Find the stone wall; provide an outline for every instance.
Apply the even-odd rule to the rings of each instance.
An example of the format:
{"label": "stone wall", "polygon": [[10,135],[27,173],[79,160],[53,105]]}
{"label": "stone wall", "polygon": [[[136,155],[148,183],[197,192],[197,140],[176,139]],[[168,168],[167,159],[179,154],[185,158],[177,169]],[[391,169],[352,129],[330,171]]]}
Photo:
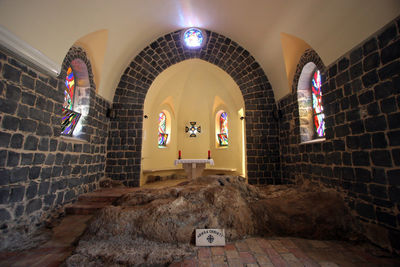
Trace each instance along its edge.
{"label": "stone wall", "polygon": [[91,85],[85,89],[84,96],[90,103],[90,108],[82,129],[81,139],[60,137],[61,112],[65,85],[64,81],[67,68],[72,59],[79,58],[85,62],[89,71],[89,78],[92,77],[90,63],[83,49],[73,47],[69,52],[64,62],[60,78],[52,78],[29,67],[12,56],[0,51],[0,227],[3,237],[13,229],[17,228],[25,231],[41,223],[62,205],[75,199],[79,194],[93,190],[98,186],[98,180],[104,176],[106,142],[108,127],[108,120],[106,116],[106,111],[111,105],[95,93],[95,86],[91,78]]}
{"label": "stone wall", "polygon": [[297,86],[298,78],[306,60],[300,61],[293,85],[292,93],[279,101],[279,107],[282,111],[283,117],[280,123],[280,138],[283,182],[290,183],[305,179],[313,180],[342,191],[348,204],[362,224],[366,235],[380,245],[400,251],[400,111],[400,56],[399,19],[390,24],[326,68],[322,76],[323,82],[322,90],[326,121],[326,141],[309,144],[301,144],[299,129],[299,117],[297,97]]}
{"label": "stone wall", "polygon": [[140,178],[144,100],[147,92],[152,83],[161,72],[171,66],[184,60],[195,58],[202,59],[219,67],[232,77],[242,92],[245,103],[245,111],[247,155],[247,167],[249,182],[262,184],[269,183],[281,183],[279,156],[278,131],[278,125],[272,114],[275,107],[275,102],[273,92],[265,73],[249,52],[230,39],[214,32],[206,31],[207,36],[205,45],[200,49],[188,49],[183,46],[181,39],[182,31],[180,30],[161,37],[145,48],[137,55],[126,69],[116,89],[112,107],[116,115],[111,121],[107,150],[106,176],[116,180],[120,180],[129,185],[138,186]]}

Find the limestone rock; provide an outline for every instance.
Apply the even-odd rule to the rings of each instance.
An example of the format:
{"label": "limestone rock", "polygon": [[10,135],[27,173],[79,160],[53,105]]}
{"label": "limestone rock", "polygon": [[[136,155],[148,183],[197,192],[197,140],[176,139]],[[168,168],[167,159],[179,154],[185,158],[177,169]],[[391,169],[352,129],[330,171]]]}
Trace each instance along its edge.
{"label": "limestone rock", "polygon": [[101,188],[120,188],[125,187],[122,182],[114,180],[108,178],[104,178],[99,181],[99,184]]}
{"label": "limestone rock", "polygon": [[[105,208],[98,213],[90,224],[84,238],[80,243],[75,254],[68,261],[69,266],[96,266],[106,263],[110,265],[120,263],[124,265],[151,264],[165,264],[193,250],[190,244],[195,230],[201,228],[225,228],[227,241],[243,238],[250,235],[279,235],[302,236],[319,239],[348,237],[352,231],[352,219],[340,195],[332,190],[309,184],[301,186],[273,186],[257,187],[246,184],[242,177],[234,176],[206,176],[182,183],[174,187],[159,189],[141,189],[123,196],[115,202],[115,206]],[[161,252],[153,255],[152,250]],[[79,261],[86,264],[79,265]]]}
{"label": "limestone rock", "polygon": [[334,190],[321,187],[308,183],[301,186],[268,186],[261,189],[265,194],[264,198],[252,204],[252,210],[254,214],[268,214],[268,220],[261,217],[256,217],[258,225],[257,228],[260,233],[270,233],[276,235],[280,235],[302,237],[314,239],[351,239],[355,238],[354,230],[356,226],[342,197]]}
{"label": "limestone rock", "polygon": [[195,228],[224,228],[228,239],[235,239],[256,233],[249,203],[260,197],[257,188],[246,184],[243,178],[235,177],[208,176],[199,178],[184,185],[163,189],[143,189],[123,196],[116,202],[117,206],[104,209],[100,212],[89,228],[90,233],[100,236],[127,234],[146,238],[152,241],[189,243]]}
{"label": "limestone rock", "polygon": [[195,252],[194,248],[186,244],[178,244],[162,243],[151,241],[141,238],[137,238],[133,239],[127,236],[113,236],[107,239],[99,238],[93,238],[87,235],[80,241],[75,253],[65,261],[68,267],[87,267],[110,266],[168,266],[169,263],[180,260],[184,257],[193,256]]}

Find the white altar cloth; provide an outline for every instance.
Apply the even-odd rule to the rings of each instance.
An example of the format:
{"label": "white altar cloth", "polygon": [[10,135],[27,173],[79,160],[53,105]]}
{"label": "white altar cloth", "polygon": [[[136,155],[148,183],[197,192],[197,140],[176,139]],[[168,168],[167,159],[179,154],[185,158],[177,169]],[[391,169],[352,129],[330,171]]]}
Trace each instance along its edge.
{"label": "white altar cloth", "polygon": [[174,165],[182,164],[185,171],[188,176],[189,179],[193,179],[198,177],[202,175],[204,169],[206,164],[214,165],[214,163],[213,159],[178,159],[174,161]]}

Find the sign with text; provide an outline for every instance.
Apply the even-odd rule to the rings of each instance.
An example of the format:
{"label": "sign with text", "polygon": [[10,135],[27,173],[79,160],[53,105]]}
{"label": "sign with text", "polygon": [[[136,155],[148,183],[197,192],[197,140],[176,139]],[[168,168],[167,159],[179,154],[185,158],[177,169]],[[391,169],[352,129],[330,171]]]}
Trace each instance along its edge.
{"label": "sign with text", "polygon": [[225,234],[224,229],[196,229],[196,246],[225,246]]}

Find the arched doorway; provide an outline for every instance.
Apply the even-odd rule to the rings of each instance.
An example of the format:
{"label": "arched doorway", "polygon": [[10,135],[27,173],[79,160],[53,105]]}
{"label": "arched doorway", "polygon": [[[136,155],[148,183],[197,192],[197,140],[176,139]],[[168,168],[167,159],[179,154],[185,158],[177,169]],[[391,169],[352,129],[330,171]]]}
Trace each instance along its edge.
{"label": "arched doorway", "polygon": [[107,157],[112,159],[113,165],[107,163],[106,170],[106,176],[116,180],[120,180],[131,187],[140,185],[141,161],[143,136],[144,102],[148,90],[158,75],[171,66],[184,60],[198,58],[217,66],[228,74],[239,87],[243,97],[245,106],[244,122],[246,129],[246,167],[249,184],[281,183],[278,123],[273,117],[273,111],[276,105],[272,89],[263,70],[250,53],[235,42],[228,38],[217,33],[205,30],[205,42],[199,49],[190,49],[184,46],[181,39],[183,30],[179,30],[162,36],[141,51],[132,61],[124,72],[116,89],[112,107],[117,117],[110,119],[110,126]]}
{"label": "arched doorway", "polygon": [[[182,151],[182,157],[195,159],[206,158],[209,149],[216,165],[208,167],[206,173],[231,173],[246,176],[246,171],[243,162],[245,155],[244,135],[245,131],[241,118],[244,107],[244,100],[239,88],[230,76],[218,67],[205,61],[197,59],[189,59],[174,65],[162,72],[155,80],[148,90],[144,104],[143,139],[141,173],[141,185],[146,179],[148,173],[164,175],[174,171],[174,161],[178,156],[178,151]],[[226,144],[221,145],[218,141],[218,135],[220,131],[219,117],[222,111],[228,116],[225,131],[229,131]],[[194,138],[185,132],[185,127],[194,121],[203,129]],[[160,114],[165,127],[159,131]],[[166,136],[166,140],[160,143],[159,134]]]}

